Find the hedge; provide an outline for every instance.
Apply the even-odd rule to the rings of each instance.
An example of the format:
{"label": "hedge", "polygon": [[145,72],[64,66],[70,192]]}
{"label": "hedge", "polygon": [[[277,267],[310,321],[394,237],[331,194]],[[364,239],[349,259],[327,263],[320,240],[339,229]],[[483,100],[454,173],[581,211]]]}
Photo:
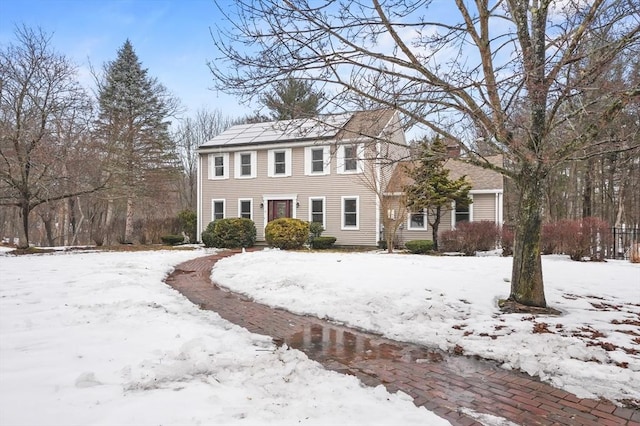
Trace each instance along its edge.
{"label": "hedge", "polygon": [[413,254],[422,254],[427,253],[433,251],[434,247],[434,242],[430,240],[410,240],[405,243],[405,247]]}

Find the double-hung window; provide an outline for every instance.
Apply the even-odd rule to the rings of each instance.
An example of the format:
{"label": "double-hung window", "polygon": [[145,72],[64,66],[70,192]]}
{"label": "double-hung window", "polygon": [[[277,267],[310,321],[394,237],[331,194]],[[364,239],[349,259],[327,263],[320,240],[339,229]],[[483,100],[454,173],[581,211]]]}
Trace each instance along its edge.
{"label": "double-hung window", "polygon": [[319,197],[313,198],[313,197],[309,199],[310,212],[309,210],[309,218],[310,222],[316,222],[322,224],[323,228],[326,228],[325,219],[325,197]]}
{"label": "double-hung window", "polygon": [[209,154],[209,170],[208,175],[210,180],[223,179],[228,179],[228,163],[229,153],[221,153],[219,154]]}
{"label": "double-hung window", "polygon": [[240,154],[240,175],[243,176],[250,176],[251,174],[252,167],[251,166],[251,155],[246,153],[244,154]]}
{"label": "double-hung window", "polygon": [[423,210],[422,212],[409,213],[409,224],[408,229],[413,230],[423,230],[427,228],[426,214]]}
{"label": "double-hung window", "polygon": [[357,150],[356,146],[352,145],[344,146],[344,172],[356,172],[357,170],[358,161],[357,154]]}
{"label": "double-hung window", "polygon": [[257,156],[256,151],[250,151],[246,152],[240,152],[235,154],[235,177],[241,179],[252,178],[256,178],[256,158]]}
{"label": "double-hung window", "polygon": [[242,218],[252,219],[252,200],[250,199],[241,199],[237,202],[239,203],[238,208],[238,216]]}
{"label": "double-hung window", "polygon": [[[454,228],[458,223],[472,221],[473,215],[473,211],[472,204],[468,203],[462,203],[454,202],[455,208],[453,214],[453,224]],[[472,195],[468,196],[472,199]]]}
{"label": "double-hung window", "polygon": [[212,220],[214,221],[219,219],[223,219],[225,216],[225,200],[223,199],[213,199],[212,202]]}
{"label": "double-hung window", "polygon": [[359,225],[359,200],[357,196],[352,197],[348,196],[342,198],[342,229],[358,229]]}
{"label": "double-hung window", "polygon": [[284,177],[291,176],[291,149],[278,149],[274,150],[268,150],[268,177]]}
{"label": "double-hung window", "polygon": [[337,158],[338,162],[337,171],[342,174],[362,173],[363,169],[362,161],[363,153],[363,149],[362,145],[356,144],[346,144],[339,147]]}
{"label": "double-hung window", "polygon": [[330,151],[329,146],[313,146],[305,148],[305,175],[326,175],[330,173]]}

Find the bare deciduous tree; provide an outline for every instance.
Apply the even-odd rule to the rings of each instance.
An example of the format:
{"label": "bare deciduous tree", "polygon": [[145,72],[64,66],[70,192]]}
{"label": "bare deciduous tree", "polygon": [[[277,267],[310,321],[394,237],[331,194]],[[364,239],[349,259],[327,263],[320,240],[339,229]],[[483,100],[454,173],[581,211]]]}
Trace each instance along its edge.
{"label": "bare deciduous tree", "polygon": [[0,52],[0,205],[18,207],[21,219],[19,248],[29,247],[29,216],[33,209],[42,204],[93,192],[104,186],[104,178],[97,182],[88,182],[79,170],[69,167],[70,153],[82,151],[84,138],[88,132],[90,105],[88,97],[77,81],[76,69],[67,58],[55,52],[51,45],[51,37],[40,30],[21,27],[15,30],[16,44],[10,44]]}
{"label": "bare deciduous tree", "polygon": [[[258,95],[272,82],[287,76],[324,83],[324,91],[331,87],[336,91],[330,98],[334,104],[346,106],[356,97],[399,110],[408,118],[450,141],[457,141],[471,162],[500,172],[512,179],[518,191],[514,252],[510,297],[513,302],[534,307],[546,307],[540,252],[540,237],[544,193],[550,173],[568,160],[581,155],[595,156],[617,147],[602,144],[601,126],[623,111],[629,102],[640,95],[638,84],[619,90],[602,90],[593,83],[617,54],[639,48],[640,22],[640,4],[635,0],[554,1],[550,0],[457,1],[447,4],[446,14],[436,15],[435,2],[418,0],[329,1],[312,4],[308,1],[238,0],[234,9],[221,9],[233,24],[229,29],[221,28],[214,42],[221,55],[209,64],[218,89],[247,98]],[[574,108],[569,100],[586,91],[592,91],[603,106],[584,133],[558,144],[557,134],[568,119],[582,113],[582,107]],[[509,167],[497,167],[469,147],[479,138],[497,152],[503,154]],[[591,43],[604,25],[610,28],[603,43]],[[570,72],[577,63],[585,65],[577,75]]]}
{"label": "bare deciduous tree", "polygon": [[199,146],[221,133],[233,124],[232,120],[224,117],[222,111],[218,110],[199,109],[196,113],[195,117],[188,117],[180,122],[173,135],[175,142],[178,155],[181,161],[185,179],[182,191],[181,189],[183,207],[195,210],[196,206],[196,192],[198,156],[197,150]]}

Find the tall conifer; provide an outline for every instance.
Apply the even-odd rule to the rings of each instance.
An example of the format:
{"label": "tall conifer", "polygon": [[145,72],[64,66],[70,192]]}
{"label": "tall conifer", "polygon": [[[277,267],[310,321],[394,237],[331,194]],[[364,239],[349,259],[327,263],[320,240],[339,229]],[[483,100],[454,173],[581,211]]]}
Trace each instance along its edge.
{"label": "tall conifer", "polygon": [[150,77],[139,60],[130,41],[126,40],[118,51],[116,60],[104,64],[104,74],[98,86],[99,117],[97,126],[108,148],[108,162],[113,178],[114,196],[126,197],[127,205],[124,238],[125,243],[132,243],[133,235],[134,201],[139,197],[149,193],[150,189],[158,186],[168,175],[176,170],[175,149],[169,131],[169,118],[175,107],[175,101],[169,94],[165,87],[154,78]]}

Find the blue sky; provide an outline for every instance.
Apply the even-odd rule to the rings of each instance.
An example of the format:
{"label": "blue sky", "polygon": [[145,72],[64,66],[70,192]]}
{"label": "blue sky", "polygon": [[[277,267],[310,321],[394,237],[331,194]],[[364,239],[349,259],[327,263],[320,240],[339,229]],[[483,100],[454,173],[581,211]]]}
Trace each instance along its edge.
{"label": "blue sky", "polygon": [[106,61],[114,60],[118,50],[128,37],[144,67],[173,93],[191,113],[202,107],[221,110],[224,115],[235,118],[250,113],[250,108],[240,105],[236,99],[208,89],[214,85],[206,62],[216,57],[210,32],[223,20],[213,0],[0,0],[0,45],[4,46],[14,40],[14,26],[23,24],[33,28],[39,27],[49,34],[53,34],[52,45],[56,50],[73,60],[79,68],[81,82],[92,87],[92,78],[89,72],[89,64],[99,70]]}

